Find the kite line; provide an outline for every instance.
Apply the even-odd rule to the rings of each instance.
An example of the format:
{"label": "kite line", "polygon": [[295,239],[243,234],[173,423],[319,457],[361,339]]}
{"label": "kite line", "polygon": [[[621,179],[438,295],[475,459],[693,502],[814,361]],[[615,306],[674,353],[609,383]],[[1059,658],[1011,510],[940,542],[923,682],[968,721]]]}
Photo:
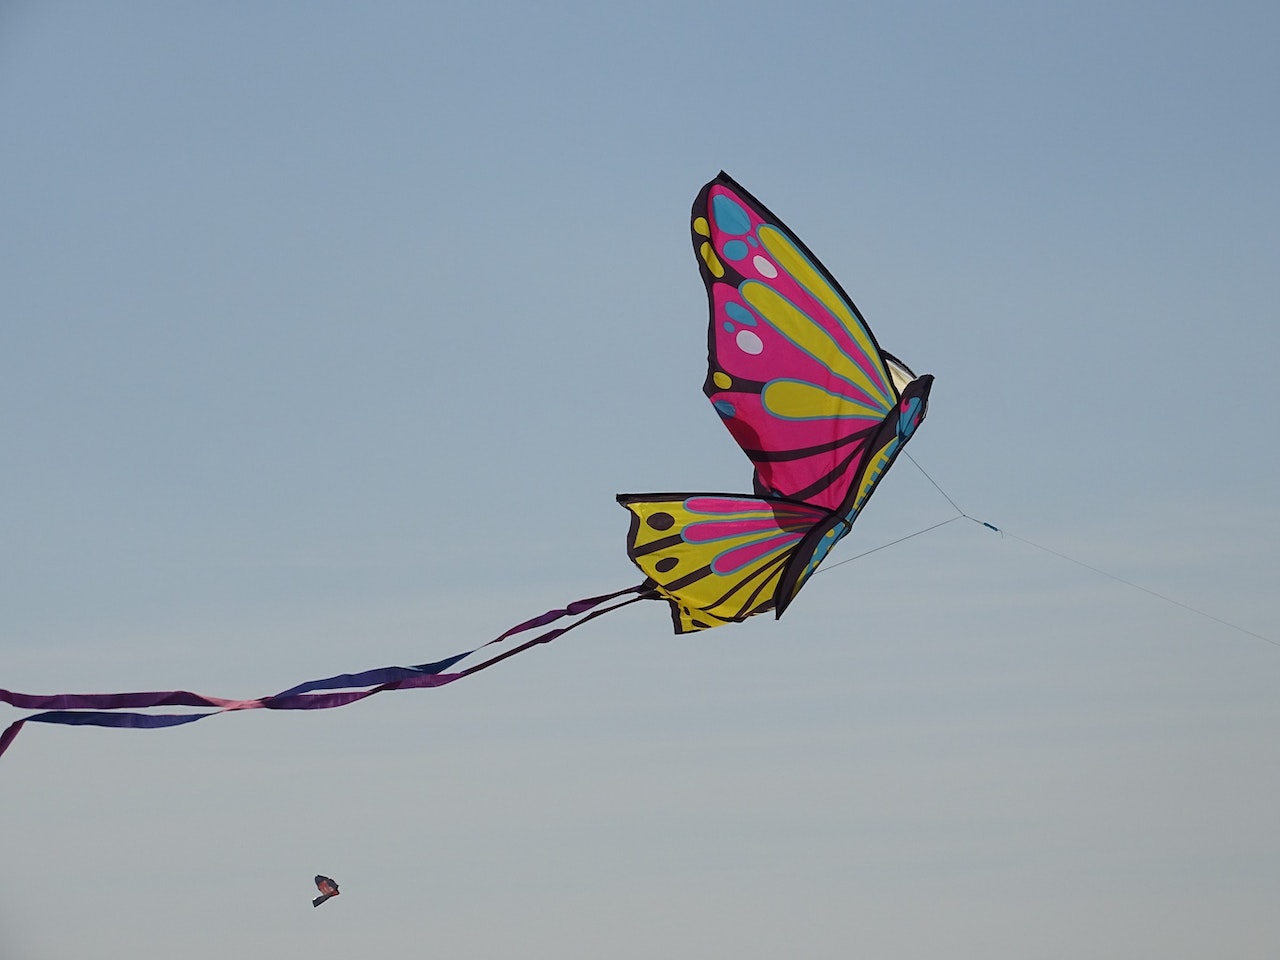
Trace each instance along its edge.
{"label": "kite line", "polygon": [[922,529],[840,561],[828,564],[817,572],[822,573],[827,571],[862,558],[879,551],[940,528],[965,517],[961,515],[957,515],[946,520],[940,521]]}
{"label": "kite line", "polygon": [[[1021,536],[970,515],[960,508],[953,498],[926,472],[909,452],[904,451],[904,456],[913,463],[920,472],[957,512],[956,516],[890,543],[841,562],[846,563],[879,549],[901,542],[960,519],[967,519],[999,534],[1003,537],[1009,537],[1043,552],[1077,565],[1123,585],[1193,613],[1236,631],[1280,648],[1280,642],[1225,619],[1103,569]],[[830,564],[831,569],[841,564]]]}

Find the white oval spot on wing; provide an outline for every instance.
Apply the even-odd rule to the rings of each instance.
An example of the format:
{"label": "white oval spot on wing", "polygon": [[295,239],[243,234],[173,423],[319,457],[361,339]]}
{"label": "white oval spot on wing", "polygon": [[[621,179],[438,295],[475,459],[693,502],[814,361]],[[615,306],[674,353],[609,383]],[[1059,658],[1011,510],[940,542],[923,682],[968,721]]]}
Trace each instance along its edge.
{"label": "white oval spot on wing", "polygon": [[759,355],[763,350],[763,344],[760,338],[754,332],[744,329],[738,332],[735,341],[739,349],[748,354],[753,355]]}

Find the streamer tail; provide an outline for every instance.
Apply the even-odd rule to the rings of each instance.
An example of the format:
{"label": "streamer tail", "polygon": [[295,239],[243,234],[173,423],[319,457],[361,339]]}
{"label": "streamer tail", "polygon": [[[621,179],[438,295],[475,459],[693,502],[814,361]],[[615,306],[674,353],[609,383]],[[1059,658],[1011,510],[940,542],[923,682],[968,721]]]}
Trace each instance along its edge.
{"label": "streamer tail", "polygon": [[[27,722],[134,729],[158,729],[183,725],[225,712],[245,710],[315,710],[342,707],[385,691],[443,686],[478,672],[534,646],[548,642],[581,625],[634,602],[658,597],[651,583],[646,582],[619,591],[578,600],[522,622],[476,648],[436,661],[412,666],[390,666],[303,682],[273,695],[246,701],[209,696],[181,690],[93,694],[29,694],[0,689],[0,701],[18,708],[41,711],[13,722],[0,735],[0,756],[5,752]],[[544,632],[503,653],[463,670],[454,669],[456,665],[482,650],[517,635],[542,628],[566,617],[579,617],[574,622]],[[201,707],[202,712],[172,713],[137,712],[159,707]]]}

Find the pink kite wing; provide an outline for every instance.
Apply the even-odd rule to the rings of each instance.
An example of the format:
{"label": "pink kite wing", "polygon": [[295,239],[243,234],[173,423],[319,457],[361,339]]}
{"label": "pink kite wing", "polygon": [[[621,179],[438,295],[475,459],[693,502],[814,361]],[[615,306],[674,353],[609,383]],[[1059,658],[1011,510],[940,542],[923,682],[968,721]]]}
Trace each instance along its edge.
{"label": "pink kite wing", "polygon": [[710,304],[709,367],[704,390],[732,435],[755,466],[756,493],[794,499],[842,512],[869,455],[878,428],[897,406],[903,388],[915,377],[907,367],[883,352],[856,307],[827,270],[776,216],[724,172],[704,187],[693,204],[692,237]]}

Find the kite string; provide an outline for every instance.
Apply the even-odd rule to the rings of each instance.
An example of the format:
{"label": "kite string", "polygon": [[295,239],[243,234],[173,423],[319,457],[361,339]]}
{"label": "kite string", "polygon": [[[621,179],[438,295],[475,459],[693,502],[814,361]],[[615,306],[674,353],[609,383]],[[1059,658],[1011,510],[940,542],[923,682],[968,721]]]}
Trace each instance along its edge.
{"label": "kite string", "polygon": [[1129,587],[1176,606],[1267,643],[1280,647],[1280,643],[1263,635],[1231,622],[1172,597],[1166,595],[1043,545],[1033,542],[1006,530],[1000,532],[1027,545],[1077,565]]}
{"label": "kite string", "polygon": [[907,457],[919,471],[960,515],[952,519],[968,519],[1004,536],[1005,531],[985,521],[980,520],[968,514],[960,508],[953,498],[924,470],[910,453],[904,450],[903,455]]}
{"label": "kite string", "polygon": [[910,453],[903,451],[904,455],[913,463],[920,472],[958,512],[957,516],[934,527],[962,518],[968,519],[1004,536],[1014,539],[1049,554],[1082,567],[1102,576],[1203,617],[1241,633],[1280,648],[1280,642],[1249,629],[1100,568],[976,518],[964,512],[930,475],[924,470]]}
{"label": "kite string", "polygon": [[822,573],[840,566],[862,558],[879,551],[934,530],[963,518],[963,515],[957,515],[897,539],[865,551],[856,555],[837,562],[828,564],[819,569],[818,573]]}
{"label": "kite string", "polygon": [[960,519],[967,519],[999,533],[1004,533],[993,525],[973,517],[961,509],[958,505],[904,449],[903,453],[920,471],[957,512],[957,515],[933,524],[922,529],[840,561],[827,564],[817,572],[822,573],[862,558],[879,551],[932,531]]}

